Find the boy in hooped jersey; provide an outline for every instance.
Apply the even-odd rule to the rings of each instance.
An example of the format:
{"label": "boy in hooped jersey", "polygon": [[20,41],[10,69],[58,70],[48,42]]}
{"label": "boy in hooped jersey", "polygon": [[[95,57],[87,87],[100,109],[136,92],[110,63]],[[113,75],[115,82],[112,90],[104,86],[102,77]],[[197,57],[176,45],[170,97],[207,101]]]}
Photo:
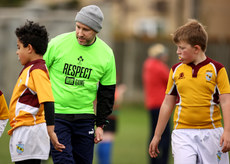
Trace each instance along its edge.
{"label": "boy in hooped jersey", "polygon": [[[202,164],[209,164],[213,163],[224,164],[229,164],[228,153],[230,149],[230,88],[227,73],[225,67],[219,63],[206,56],[205,51],[206,51],[208,36],[202,24],[195,20],[190,20],[190,21],[176,30],[173,35],[173,40],[177,47],[177,52],[180,62],[171,68],[165,98],[161,107],[158,121],[154,136],[149,146],[149,152],[150,156],[156,158],[160,152],[159,151],[158,146],[162,134],[175,106],[174,119],[174,129],[172,133],[172,151],[174,158],[174,164]],[[221,119],[222,119],[219,105],[220,103],[223,114],[224,128],[222,126]]]}
{"label": "boy in hooped jersey", "polygon": [[40,164],[42,160],[47,160],[50,152],[50,139],[56,150],[61,151],[66,147],[59,143],[56,135],[54,132],[54,100],[51,88],[51,85],[47,68],[43,59],[43,56],[46,51],[48,43],[48,34],[45,27],[31,21],[27,21],[24,26],[18,27],[15,32],[17,39],[17,49],[16,53],[20,62],[24,67],[19,76],[12,95],[9,108],[9,117],[11,129],[7,132],[10,136],[11,134],[10,143],[11,160],[17,164]]}
{"label": "boy in hooped jersey", "polygon": [[8,121],[8,108],[4,95],[0,89],[0,138],[3,133],[5,128]]}

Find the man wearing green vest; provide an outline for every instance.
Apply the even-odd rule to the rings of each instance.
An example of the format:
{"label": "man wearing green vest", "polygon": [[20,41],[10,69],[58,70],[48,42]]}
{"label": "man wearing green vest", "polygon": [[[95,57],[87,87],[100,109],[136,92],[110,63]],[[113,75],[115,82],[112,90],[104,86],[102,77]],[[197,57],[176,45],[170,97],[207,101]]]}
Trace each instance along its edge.
{"label": "man wearing green vest", "polygon": [[[55,101],[55,131],[60,142],[64,144],[66,148],[61,152],[56,151],[51,144],[51,152],[54,164],[73,164],[77,163],[82,164],[91,164],[93,160],[93,155],[94,143],[100,142],[103,138],[103,128],[107,121],[106,118],[112,111],[114,100],[114,95],[116,83],[116,71],[114,55],[110,47],[97,36],[97,33],[102,29],[103,14],[99,7],[91,5],[82,8],[77,14],[75,19],[76,23],[76,31],[62,34],[52,39],[49,44],[46,54],[44,56],[49,72]],[[93,100],[97,100],[96,111],[94,111]],[[94,128],[96,123],[95,131]]]}

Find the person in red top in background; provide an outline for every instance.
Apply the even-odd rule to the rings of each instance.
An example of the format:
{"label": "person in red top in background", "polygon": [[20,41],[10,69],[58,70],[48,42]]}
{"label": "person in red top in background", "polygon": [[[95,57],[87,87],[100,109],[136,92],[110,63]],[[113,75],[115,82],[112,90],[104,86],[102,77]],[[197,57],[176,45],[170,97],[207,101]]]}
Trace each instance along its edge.
{"label": "person in red top in background", "polygon": [[[151,140],[154,134],[154,133],[158,119],[159,111],[165,95],[165,90],[166,90],[169,73],[169,69],[166,63],[168,60],[168,55],[166,47],[161,44],[156,44],[149,47],[148,52],[148,57],[145,61],[143,67],[143,71],[142,75],[143,83],[145,98],[145,105],[149,112],[150,116],[150,124],[151,128],[150,139]],[[169,152],[170,140],[170,125],[168,124],[164,133],[162,136],[161,142],[159,146],[159,151],[160,149],[162,155],[157,158],[151,158],[150,161],[151,164],[167,164]]]}

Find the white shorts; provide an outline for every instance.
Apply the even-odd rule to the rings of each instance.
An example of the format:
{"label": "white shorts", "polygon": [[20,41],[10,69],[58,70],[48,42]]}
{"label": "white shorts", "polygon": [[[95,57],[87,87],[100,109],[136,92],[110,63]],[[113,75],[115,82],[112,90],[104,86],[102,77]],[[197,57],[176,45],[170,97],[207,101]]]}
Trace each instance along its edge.
{"label": "white shorts", "polygon": [[225,164],[229,164],[229,160],[228,153],[224,153],[221,151],[222,149],[220,146],[220,139],[223,133],[223,128],[218,128],[214,129],[179,129],[173,130],[172,135],[172,151],[174,159],[174,164]]}
{"label": "white shorts", "polygon": [[49,156],[50,146],[50,141],[47,130],[46,123],[42,123],[32,126],[25,126],[19,127],[14,130],[12,135],[10,139],[10,151],[12,162],[20,161],[30,159],[36,159],[47,160]]}

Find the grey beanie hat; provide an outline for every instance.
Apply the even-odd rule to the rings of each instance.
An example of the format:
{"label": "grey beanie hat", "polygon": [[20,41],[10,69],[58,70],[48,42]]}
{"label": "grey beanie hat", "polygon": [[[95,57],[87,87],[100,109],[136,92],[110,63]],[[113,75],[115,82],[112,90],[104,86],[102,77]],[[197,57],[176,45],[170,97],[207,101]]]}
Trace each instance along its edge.
{"label": "grey beanie hat", "polygon": [[95,31],[98,32],[102,29],[102,22],[104,18],[103,14],[99,7],[95,5],[88,5],[90,6],[83,7],[77,14],[75,18],[75,21],[79,22],[89,27]]}

